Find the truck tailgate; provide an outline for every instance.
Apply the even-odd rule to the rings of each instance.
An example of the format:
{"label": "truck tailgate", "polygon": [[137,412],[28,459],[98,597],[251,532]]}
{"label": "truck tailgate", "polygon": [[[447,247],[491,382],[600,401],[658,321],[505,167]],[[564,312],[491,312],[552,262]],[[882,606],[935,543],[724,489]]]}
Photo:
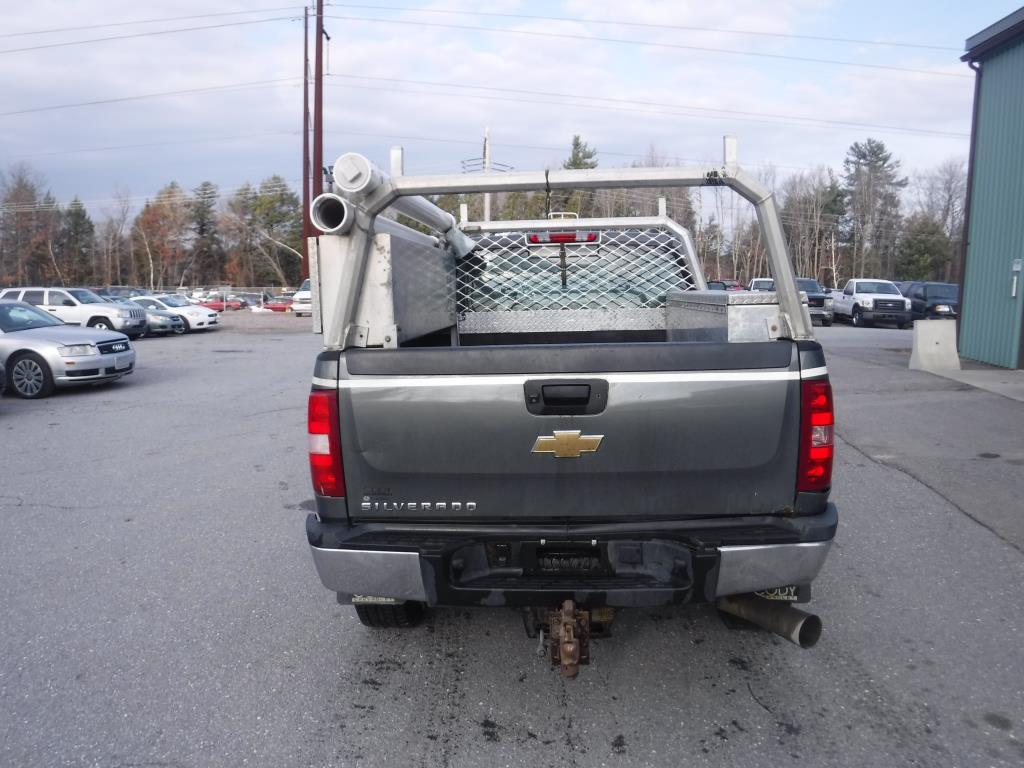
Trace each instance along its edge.
{"label": "truck tailgate", "polygon": [[353,520],[474,520],[481,521],[677,519],[777,513],[793,506],[800,428],[800,369],[796,343],[787,341],[742,344],[656,343],[368,350],[335,353],[343,459],[349,515]]}

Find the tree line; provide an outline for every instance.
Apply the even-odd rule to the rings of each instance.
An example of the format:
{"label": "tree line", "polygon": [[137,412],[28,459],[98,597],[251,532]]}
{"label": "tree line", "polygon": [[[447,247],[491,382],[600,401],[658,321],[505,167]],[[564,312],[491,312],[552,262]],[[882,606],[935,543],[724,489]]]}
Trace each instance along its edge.
{"label": "tree line", "polygon": [[301,280],[301,203],[281,176],[271,176],[256,186],[247,183],[223,199],[216,185],[207,181],[188,193],[175,182],[165,185],[134,214],[131,198],[121,194],[105,210],[98,225],[77,197],[64,207],[56,202],[39,175],[23,164],[0,174],[0,285],[136,285],[150,288],[222,284],[245,286],[296,286]]}
{"label": "tree line", "polygon": [[[256,186],[247,184],[224,198],[215,184],[205,181],[189,193],[171,181],[135,214],[129,197],[119,196],[97,225],[78,198],[64,207],[56,202],[39,175],[21,164],[0,175],[0,284],[189,286],[218,284],[276,286],[296,285],[301,279],[301,204],[281,176],[271,176]],[[774,168],[763,169],[759,177],[774,193],[796,272],[838,286],[851,277],[956,281],[960,268],[966,177],[965,161],[953,158],[909,178],[882,141],[871,138],[850,145],[840,171],[823,166],[777,180]],[[729,190],[717,187],[690,190],[678,188],[497,193],[492,207],[495,219],[544,219],[549,212],[570,211],[585,217],[655,216],[659,198],[666,199],[669,215],[692,232],[698,257],[708,278],[747,280],[768,274],[768,260],[752,207]],[[563,168],[596,168],[598,151],[575,135]],[[472,220],[482,219],[482,195],[439,195],[434,202],[457,216],[461,204],[468,204]],[[670,164],[653,146],[636,166],[665,166]]]}

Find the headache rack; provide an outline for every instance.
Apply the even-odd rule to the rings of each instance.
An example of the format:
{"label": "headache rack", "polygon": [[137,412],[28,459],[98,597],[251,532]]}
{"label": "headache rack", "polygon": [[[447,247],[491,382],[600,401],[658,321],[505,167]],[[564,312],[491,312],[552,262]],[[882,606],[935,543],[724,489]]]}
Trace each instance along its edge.
{"label": "headache rack", "polygon": [[[734,165],[732,145],[727,137],[725,163],[715,167],[570,170],[466,176],[404,177],[401,148],[393,148],[390,177],[359,154],[341,155],[334,167],[333,191],[314,200],[310,219],[325,234],[309,240],[314,326],[327,347],[395,347],[448,333],[448,343],[491,343],[500,336],[531,340],[535,335],[570,334],[647,334],[648,341],[668,339],[668,307],[677,305],[681,294],[697,299],[707,288],[689,232],[667,216],[663,199],[656,217],[584,219],[561,218],[537,221],[460,222],[422,196],[476,192],[715,186],[727,186],[754,204],[775,281],[778,317],[772,324],[771,338],[812,338],[809,316],[801,304],[771,193]],[[432,231],[428,235],[381,214],[404,214]]]}
{"label": "headache rack", "polygon": [[668,294],[706,288],[689,233],[662,213],[654,218],[563,219],[547,221],[467,222],[460,227],[476,244],[472,253],[456,262],[454,288],[459,334],[545,333],[603,331],[635,331],[664,329]]}

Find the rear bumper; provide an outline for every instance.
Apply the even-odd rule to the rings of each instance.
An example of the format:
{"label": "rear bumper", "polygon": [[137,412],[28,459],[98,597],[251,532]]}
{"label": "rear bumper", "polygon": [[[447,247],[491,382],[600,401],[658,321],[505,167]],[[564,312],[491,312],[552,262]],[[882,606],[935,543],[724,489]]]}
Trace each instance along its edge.
{"label": "rear bumper", "polygon": [[667,524],[604,524],[593,526],[547,526],[530,529],[512,525],[450,526],[381,524],[356,526],[307,518],[307,532],[316,569],[323,585],[344,599],[356,595],[422,601],[432,605],[544,605],[571,598],[581,605],[646,606],[692,602],[711,602],[718,597],[813,582],[825,562],[836,529],[837,511],[831,503],[821,515],[797,518],[746,518],[738,520],[700,520]]}

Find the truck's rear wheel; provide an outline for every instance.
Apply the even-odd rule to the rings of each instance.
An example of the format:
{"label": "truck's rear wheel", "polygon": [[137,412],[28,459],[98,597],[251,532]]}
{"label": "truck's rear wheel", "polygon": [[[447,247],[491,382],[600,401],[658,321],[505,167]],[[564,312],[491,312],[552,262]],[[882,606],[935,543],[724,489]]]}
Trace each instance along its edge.
{"label": "truck's rear wheel", "polygon": [[357,615],[361,623],[365,626],[375,628],[410,628],[419,624],[425,615],[423,603],[412,601],[408,601],[400,604],[359,604],[355,605]]}

